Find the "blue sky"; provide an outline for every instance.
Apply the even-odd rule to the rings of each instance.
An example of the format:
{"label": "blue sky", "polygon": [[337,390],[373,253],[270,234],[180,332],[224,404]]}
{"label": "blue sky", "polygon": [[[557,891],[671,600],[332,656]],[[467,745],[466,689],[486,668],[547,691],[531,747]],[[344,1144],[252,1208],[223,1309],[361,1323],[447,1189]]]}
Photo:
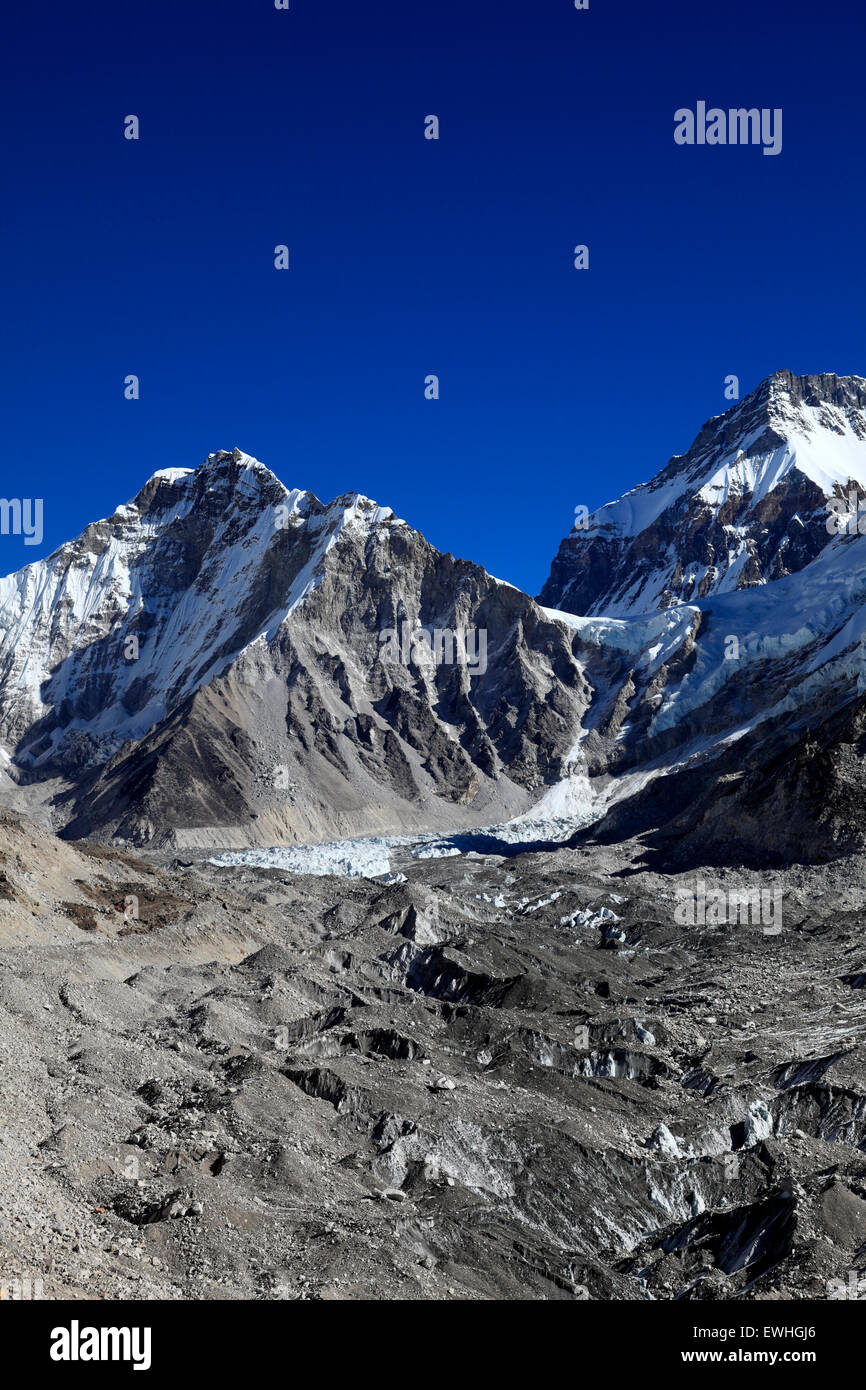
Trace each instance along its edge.
{"label": "blue sky", "polygon": [[[0,495],[45,498],[45,544],[0,536],[0,573],[39,557],[133,494],[158,466],[196,466],[210,451],[238,446],[262,459],[290,486],[308,487],[324,499],[357,489],[392,507],[437,544],[537,593],[577,504],[596,506],[650,476],[690,443],[704,419],[725,409],[724,377],[736,372],[744,393],[777,368],[864,374],[863,6],[850,0],[822,7],[799,0],[734,0],[709,6],[690,0],[594,0],[580,13],[570,0],[364,0],[293,0],[287,13],[266,0],[72,5],[6,6],[0,91],[4,334]],[[784,109],[784,145],[778,158],[751,147],[679,147],[673,142],[674,110],[697,103]],[[290,246],[291,270],[274,270],[274,245]],[[573,246],[590,246],[590,270],[573,269]],[[424,116],[440,116],[440,141],[423,139]],[[123,118],[139,115],[141,140],[123,139]],[[140,377],[141,399],[124,400],[126,374]],[[440,376],[440,400],[423,399],[427,374]]]}

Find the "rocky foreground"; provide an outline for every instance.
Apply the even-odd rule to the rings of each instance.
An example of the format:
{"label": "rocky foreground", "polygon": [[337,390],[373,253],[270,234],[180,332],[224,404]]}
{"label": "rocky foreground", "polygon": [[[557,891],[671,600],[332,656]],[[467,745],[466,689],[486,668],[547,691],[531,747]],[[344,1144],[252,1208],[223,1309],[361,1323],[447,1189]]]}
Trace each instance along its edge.
{"label": "rocky foreground", "polygon": [[[866,954],[862,945],[863,863],[788,871],[779,879],[719,871],[665,877],[640,869],[633,846],[406,862],[404,883],[322,878],[139,858],[72,846],[7,812],[0,819],[0,1276],[8,1297],[27,1286],[55,1299],[825,1299],[857,1286],[866,1265]],[[784,905],[780,932],[759,923],[681,924],[675,904],[700,880],[707,890],[780,887]]]}

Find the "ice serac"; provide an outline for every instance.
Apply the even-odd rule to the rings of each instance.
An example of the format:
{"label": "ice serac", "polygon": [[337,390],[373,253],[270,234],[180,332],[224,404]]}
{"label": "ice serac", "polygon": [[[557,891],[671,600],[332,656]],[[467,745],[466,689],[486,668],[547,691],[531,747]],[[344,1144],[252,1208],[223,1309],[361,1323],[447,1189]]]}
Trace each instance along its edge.
{"label": "ice serac", "polygon": [[619,617],[690,603],[715,595],[769,583],[806,567],[829,541],[827,498],[847,496],[851,488],[866,490],[866,379],[828,374],[798,376],[780,370],[724,414],[708,421],[686,454],[673,457],[659,475],[592,513],[585,529],[576,529],[563,540],[539,600],[542,604],[577,614]]}
{"label": "ice serac", "polygon": [[[269,469],[239,450],[213,454],[196,470],[160,468],[132,501],[47,558],[0,582],[0,739],[20,780],[63,786],[54,810],[72,836],[113,837],[139,844],[260,844],[476,822],[523,810],[561,775],[589,696],[564,626],[543,613],[532,599],[468,562],[441,553],[391,511],[353,493],[325,505],[309,492],[287,489]],[[416,624],[438,629],[475,629],[487,633],[487,669],[470,676],[464,660],[436,665],[417,646],[408,665],[383,660],[382,632]]]}

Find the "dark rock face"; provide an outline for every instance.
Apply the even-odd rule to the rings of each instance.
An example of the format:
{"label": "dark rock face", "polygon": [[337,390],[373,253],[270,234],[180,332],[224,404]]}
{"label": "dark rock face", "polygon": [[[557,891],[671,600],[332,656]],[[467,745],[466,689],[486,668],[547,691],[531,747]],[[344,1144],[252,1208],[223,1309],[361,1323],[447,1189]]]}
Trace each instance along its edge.
{"label": "dark rock face", "polygon": [[538,602],[579,614],[621,614],[662,609],[722,592],[763,584],[803,569],[829,541],[827,497],[846,495],[857,483],[849,468],[866,466],[866,408],[866,380],[823,375],[798,377],[779,371],[728,412],[706,423],[686,454],[676,457],[652,480],[592,514],[586,530],[576,530],[563,540]]}
{"label": "dark rock face", "polygon": [[788,728],[781,720],[701,768],[680,769],[618,806],[596,826],[576,836],[575,843],[620,843],[633,839],[641,844],[644,861],[662,872],[677,872],[707,864],[789,868],[795,865],[843,863],[849,855],[862,853],[866,845],[866,701],[855,697],[822,721],[817,711],[813,728]]}
{"label": "dark rock face", "polygon": [[[519,811],[561,775],[589,696],[566,629],[544,615],[530,598],[470,563],[440,553],[391,513],[354,494],[324,506],[308,493],[289,493],[266,468],[237,451],[214,455],[196,472],[153,477],[134,502],[16,579],[19,587],[5,602],[9,637],[0,650],[0,687],[4,694],[2,730],[23,776],[32,783],[59,775],[72,784],[57,804],[71,836],[115,835],[133,842],[270,843],[449,823],[470,824]],[[443,661],[405,639],[418,626],[443,634]],[[473,634],[463,656],[450,634]],[[38,684],[22,675],[25,663],[45,674]],[[39,591],[42,606],[26,611],[30,594]]]}

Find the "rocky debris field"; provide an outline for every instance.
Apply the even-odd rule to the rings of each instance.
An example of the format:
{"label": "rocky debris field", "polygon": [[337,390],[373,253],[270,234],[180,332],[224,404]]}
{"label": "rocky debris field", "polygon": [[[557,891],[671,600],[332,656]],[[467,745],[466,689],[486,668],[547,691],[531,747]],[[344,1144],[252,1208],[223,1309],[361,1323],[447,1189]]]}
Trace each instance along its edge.
{"label": "rocky debris field", "polygon": [[[768,935],[759,924],[683,926],[674,919],[676,889],[694,881],[638,872],[624,848],[406,861],[404,883],[318,878],[193,861],[159,863],[65,844],[8,812],[0,816],[0,1285],[15,1298],[27,1279],[49,1299],[822,1299],[866,1270],[866,952],[862,940],[862,866],[787,871],[782,931]],[[706,871],[707,886],[767,886],[766,878]]]}

